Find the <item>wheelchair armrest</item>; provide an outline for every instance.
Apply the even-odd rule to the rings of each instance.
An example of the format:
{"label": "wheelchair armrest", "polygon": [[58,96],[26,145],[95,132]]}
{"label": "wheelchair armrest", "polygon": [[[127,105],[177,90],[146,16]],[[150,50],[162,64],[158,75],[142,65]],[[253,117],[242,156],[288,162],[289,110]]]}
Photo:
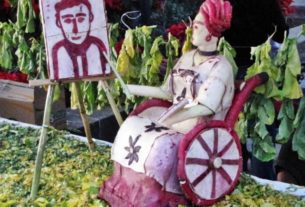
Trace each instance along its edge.
{"label": "wheelchair armrest", "polygon": [[145,110],[151,107],[164,107],[168,108],[173,104],[170,102],[165,100],[153,98],[144,101],[137,106],[128,116],[137,115],[141,113]]}
{"label": "wheelchair armrest", "polygon": [[260,84],[259,85],[266,83],[269,79],[269,75],[265,72],[263,72],[256,75],[257,76],[258,76],[260,80]]}

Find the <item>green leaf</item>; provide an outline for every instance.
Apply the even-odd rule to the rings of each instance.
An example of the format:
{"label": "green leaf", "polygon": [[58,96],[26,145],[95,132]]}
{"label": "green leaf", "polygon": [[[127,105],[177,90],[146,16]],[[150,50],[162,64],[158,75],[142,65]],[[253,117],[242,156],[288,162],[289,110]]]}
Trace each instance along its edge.
{"label": "green leaf", "polygon": [[262,140],[267,136],[268,136],[269,132],[267,130],[266,125],[262,122],[257,122],[255,126],[255,131]]}
{"label": "green leaf", "polygon": [[152,55],[155,53],[159,53],[160,51],[159,47],[161,46],[159,45],[165,44],[165,42],[162,36],[158,36],[154,41],[151,48],[150,53]]}
{"label": "green leaf", "polygon": [[277,142],[282,144],[287,142],[290,139],[293,132],[293,124],[292,120],[285,116],[281,121],[279,128],[279,131],[276,137],[276,140]]}
{"label": "green leaf", "polygon": [[233,70],[234,76],[237,74],[238,68],[234,59],[236,55],[236,52],[234,48],[223,38],[222,37],[219,41],[218,47],[218,51],[225,57],[226,57],[228,61],[229,61],[231,65]]}
{"label": "green leaf", "polygon": [[250,115],[254,115],[257,116],[259,106],[260,102],[260,101],[262,97],[261,95],[255,95],[251,96],[254,98],[251,99],[249,111]]}
{"label": "green leaf", "polygon": [[0,201],[0,206],[3,207],[12,207],[17,206],[15,205],[19,203],[15,200],[9,200],[11,201],[4,202],[4,203]]}
{"label": "green leaf", "polygon": [[137,42],[140,46],[145,47],[145,41],[149,40],[149,43],[151,38],[151,33],[153,29],[154,28],[157,26],[143,26],[141,27],[137,27],[134,31],[135,39],[137,39]]}
{"label": "green leaf", "polygon": [[124,75],[125,75],[126,73],[127,77],[130,72],[131,67],[130,58],[127,53],[125,49],[126,48],[122,48],[119,54],[117,61],[117,68],[115,68],[119,71],[118,72]]}
{"label": "green leaf", "polygon": [[76,85],[77,84],[73,83],[69,85],[69,89],[71,93],[70,103],[71,107],[71,109],[77,109],[79,104],[78,101],[77,94]]}
{"label": "green leaf", "polygon": [[297,112],[295,118],[293,122],[293,126],[294,128],[298,128],[302,120],[305,116],[305,97],[302,97],[299,103],[298,111]]}
{"label": "green leaf", "polygon": [[295,117],[293,102],[292,100],[286,99],[284,100],[283,100],[280,111],[278,115],[278,120],[281,120],[278,133],[276,137],[276,141],[279,143],[286,143],[291,137],[294,130],[293,125],[293,121]]}
{"label": "green leaf", "polygon": [[245,120],[245,115],[244,113],[240,113],[238,119],[237,123],[236,123],[234,128],[237,133],[239,138],[240,138],[241,143],[246,143],[247,135],[247,128],[248,124],[246,123],[248,123],[246,119]]}
{"label": "green leaf", "polygon": [[287,69],[286,68],[285,75],[284,83],[283,88],[283,97],[290,99],[297,99],[303,96],[303,94],[297,79],[296,78],[291,72],[291,70]]}
{"label": "green leaf", "polygon": [[55,102],[59,100],[61,96],[61,89],[59,85],[57,84],[55,87],[53,99],[53,102]]}
{"label": "green leaf", "polygon": [[179,54],[179,52],[180,44],[178,39],[172,36],[172,38],[170,38],[170,43],[174,49],[175,52],[174,55],[175,56],[177,57]]}
{"label": "green leaf", "polygon": [[291,73],[289,70],[286,70],[285,72],[285,76],[283,90],[283,97],[290,99],[297,99],[303,96],[303,94],[298,81]]}
{"label": "green leaf", "polygon": [[269,161],[274,159],[276,155],[276,150],[272,142],[272,140],[271,136],[268,136],[263,140],[255,138],[253,140],[253,155],[258,159],[265,162]]}
{"label": "green leaf", "polygon": [[151,34],[153,29],[157,27],[153,25],[154,26],[149,26],[143,25],[145,26],[140,27],[142,33],[146,36],[150,36]]}
{"label": "green leaf", "polygon": [[131,58],[133,58],[135,56],[134,43],[133,31],[131,30],[127,30],[125,34],[125,38],[123,42],[122,48],[125,48],[127,55]]}
{"label": "green leaf", "polygon": [[155,53],[154,53],[152,57],[147,63],[146,67],[148,68],[148,81],[150,85],[152,85],[156,84],[160,82],[158,76],[161,63],[162,63],[163,57],[160,51]]}
{"label": "green leaf", "polygon": [[35,20],[33,18],[29,18],[27,22],[26,29],[25,28],[25,33],[34,33],[35,31]]}
{"label": "green leaf", "polygon": [[288,39],[289,43],[288,57],[287,68],[291,73],[294,77],[295,77],[300,74],[301,70],[301,63],[298,50],[297,47],[297,40],[295,39]]}
{"label": "green leaf", "polygon": [[269,54],[271,49],[270,39],[268,39],[265,43],[256,47],[251,48],[251,54],[255,59],[255,63],[247,70],[247,74],[245,78],[248,79],[256,74],[263,72],[267,73],[269,77],[269,80],[264,85],[260,86],[255,89],[255,92],[263,94],[267,97],[280,99],[282,95],[280,91],[276,81],[279,77],[281,72],[274,64]]}
{"label": "green leaf", "polygon": [[47,199],[40,197],[38,198],[34,201],[34,205],[37,207],[47,207],[49,203]]}
{"label": "green leaf", "polygon": [[146,68],[148,68],[148,84],[151,85],[155,85],[160,83],[159,77],[160,67],[161,64],[164,57],[163,56],[159,48],[161,46],[159,45],[165,44],[165,42],[161,36],[160,36],[156,38],[153,43],[150,52],[151,57],[146,63]]}
{"label": "green leaf", "polygon": [[303,119],[300,125],[296,130],[293,137],[292,142],[292,149],[298,153],[298,155],[299,159],[304,160],[305,160],[305,126],[305,119],[303,116]]}
{"label": "green leaf", "polygon": [[297,48],[297,42],[296,38],[292,39],[285,38],[282,44],[282,45],[273,61],[275,66],[279,69],[280,73],[277,79],[276,80],[278,84],[282,89],[283,87],[281,94],[282,98],[295,99],[302,97],[302,92],[298,82],[297,77],[300,74],[301,70],[301,66],[300,59]]}
{"label": "green leaf", "polygon": [[250,66],[247,70],[247,75],[246,73],[245,79],[248,79],[259,73],[258,68],[258,63],[254,63],[254,64]]}
{"label": "green leaf", "polygon": [[11,53],[9,53],[11,52],[6,50],[4,51],[3,51],[1,59],[2,60],[0,65],[5,68],[8,69],[12,69],[12,60],[13,58]]}
{"label": "green leaf", "polygon": [[94,83],[89,81],[87,81],[82,84],[82,85],[84,97],[83,97],[86,109],[87,114],[92,114],[96,108],[96,95],[95,90]]}
{"label": "green leaf", "polygon": [[97,195],[99,192],[99,186],[90,186],[88,190],[88,193],[92,195]]}
{"label": "green leaf", "polygon": [[168,43],[167,41],[166,46],[167,64],[166,73],[164,78],[164,82],[165,81],[170,73],[174,66],[174,60],[179,54],[179,40],[173,36],[172,37],[171,33],[168,33]]}
{"label": "green leaf", "polygon": [[290,44],[289,45],[289,41],[287,41],[287,36],[285,36],[283,43],[282,43],[280,48],[279,48],[277,53],[273,61],[276,67],[277,67],[283,72],[285,69],[287,62],[288,53]]}
{"label": "green leaf", "polygon": [[283,107],[284,106],[285,113],[289,119],[293,119],[295,118],[295,114],[294,109],[293,100],[285,100],[284,103]]}
{"label": "green leaf", "polygon": [[277,119],[280,120],[282,120],[285,116],[286,118],[286,113],[285,106],[286,102],[284,100],[281,105],[280,111],[279,111]]}
{"label": "green leaf", "polygon": [[272,100],[264,98],[265,99],[261,99],[261,104],[259,108],[258,109],[258,116],[261,121],[265,124],[270,125],[274,122],[275,116],[275,111],[274,106]]}
{"label": "green leaf", "polygon": [[26,23],[25,11],[26,12],[25,4],[24,0],[20,0],[18,1],[17,12],[17,21],[16,23],[19,28],[22,28]]}
{"label": "green leaf", "polygon": [[109,36],[109,44],[112,49],[116,44],[118,40],[118,38],[120,34],[119,27],[119,23],[114,23],[116,24],[111,24],[109,31],[110,35]]}
{"label": "green leaf", "polygon": [[188,26],[185,31],[186,38],[183,44],[182,50],[182,54],[184,54],[192,49],[192,45],[191,41],[192,35],[192,28]]}

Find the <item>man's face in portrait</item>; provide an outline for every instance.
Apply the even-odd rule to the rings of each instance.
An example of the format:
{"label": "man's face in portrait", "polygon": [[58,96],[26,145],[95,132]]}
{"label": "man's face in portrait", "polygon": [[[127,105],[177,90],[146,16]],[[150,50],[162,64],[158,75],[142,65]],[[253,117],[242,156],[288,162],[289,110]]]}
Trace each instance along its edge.
{"label": "man's face in portrait", "polygon": [[83,43],[89,33],[91,20],[89,10],[86,5],[82,4],[79,4],[79,5],[68,8],[61,10],[59,15],[61,27],[64,34],[64,35],[68,41],[75,44],[79,44]]}

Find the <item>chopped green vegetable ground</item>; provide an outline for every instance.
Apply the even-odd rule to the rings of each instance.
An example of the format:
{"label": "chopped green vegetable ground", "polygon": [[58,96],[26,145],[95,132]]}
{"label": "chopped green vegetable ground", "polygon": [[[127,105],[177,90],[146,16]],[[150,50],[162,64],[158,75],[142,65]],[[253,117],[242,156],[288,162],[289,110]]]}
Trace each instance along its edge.
{"label": "chopped green vegetable ground", "polygon": [[108,177],[112,172],[112,163],[110,160],[110,148],[105,146],[97,146],[94,153],[90,153],[85,143],[78,141],[65,138],[64,133],[59,131],[52,130],[48,133],[49,139],[44,156],[43,166],[38,197],[34,202],[29,202],[29,197],[30,193],[39,134],[39,130],[35,130],[30,128],[16,128],[10,125],[0,125],[0,207],[20,206],[24,207],[29,206],[65,206],[69,207],[78,206],[105,206],[107,205],[96,198],[102,181]]}
{"label": "chopped green vegetable ground", "polygon": [[[32,179],[39,134],[39,130],[17,127],[7,124],[0,124],[0,207],[28,207],[32,206],[47,207],[57,206],[64,207],[104,207],[108,205],[104,202],[99,200],[97,196],[101,184],[112,172],[112,163],[110,160],[110,148],[106,146],[97,146],[94,153],[90,153],[85,143],[78,141],[65,138],[65,133],[60,131],[52,130],[48,133],[49,139],[46,149],[38,198],[34,201],[29,200]],[[298,198],[274,191],[270,187],[259,185],[248,176],[243,175],[240,180],[239,184],[232,195],[228,195],[223,201],[213,207],[236,207],[240,206],[267,207],[300,207],[305,206],[305,201],[302,201]]]}
{"label": "chopped green vegetable ground", "polygon": [[270,186],[266,185],[265,186],[257,184],[249,175],[243,174],[240,179],[240,183],[236,187],[231,195],[226,196],[224,200],[213,206],[214,207],[305,207],[305,201],[298,198],[294,196],[282,193],[278,191],[273,190]]}

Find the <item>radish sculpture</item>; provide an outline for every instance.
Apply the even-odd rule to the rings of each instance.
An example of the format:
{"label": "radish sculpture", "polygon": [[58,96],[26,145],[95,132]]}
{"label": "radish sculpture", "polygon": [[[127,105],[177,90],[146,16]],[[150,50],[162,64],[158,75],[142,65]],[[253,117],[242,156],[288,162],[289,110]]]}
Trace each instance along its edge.
{"label": "radish sculpture", "polygon": [[224,30],[229,28],[232,15],[232,7],[228,1],[218,0],[206,0],[201,6],[199,11],[193,22],[193,29],[192,44],[197,48],[181,56],[169,76],[161,87],[156,87],[136,85],[128,85],[130,92],[135,95],[152,97],[157,99],[151,99],[139,105],[129,116],[122,125],[118,132],[112,148],[111,158],[114,162],[114,173],[101,187],[99,196],[114,207],[129,206],[141,207],[148,206],[171,206],[186,205],[191,202],[197,205],[211,205],[233,190],[240,174],[242,161],[238,137],[232,129],[234,118],[229,127],[223,122],[231,106],[234,95],[234,77],[232,67],[226,58],[218,53],[217,48],[218,40]]}

